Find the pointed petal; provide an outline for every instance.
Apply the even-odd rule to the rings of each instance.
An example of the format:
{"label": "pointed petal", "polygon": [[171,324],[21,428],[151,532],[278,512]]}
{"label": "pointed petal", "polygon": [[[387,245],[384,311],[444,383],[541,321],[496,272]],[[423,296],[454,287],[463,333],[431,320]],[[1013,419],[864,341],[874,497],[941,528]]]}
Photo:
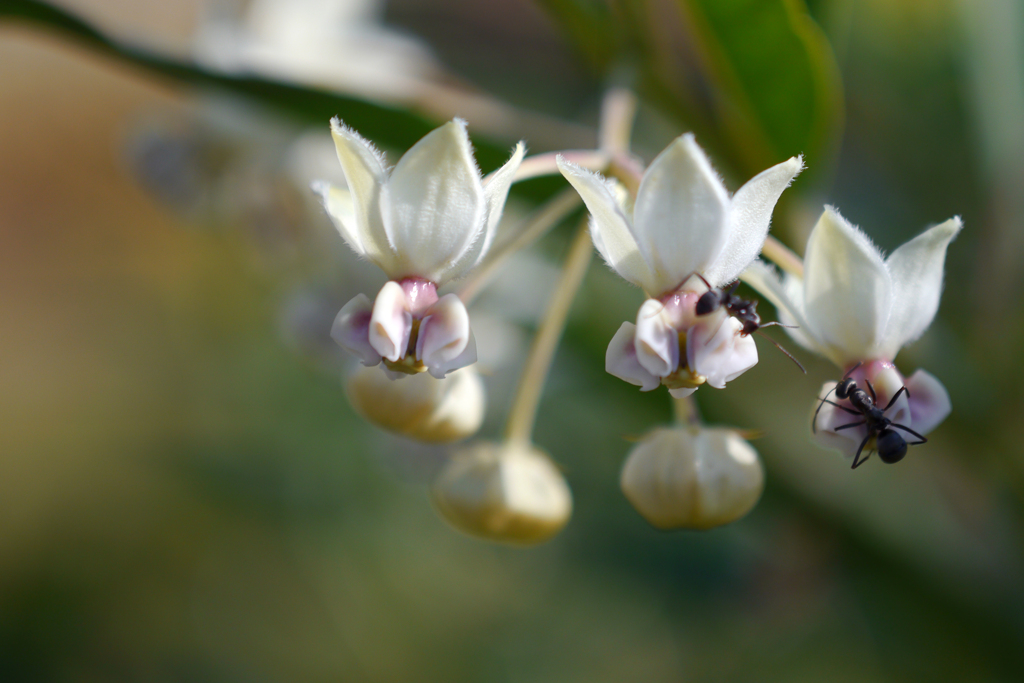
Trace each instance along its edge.
{"label": "pointed petal", "polygon": [[698,374],[705,376],[709,385],[721,389],[727,383],[755,365],[758,359],[756,346],[750,337],[741,336],[742,324],[722,311],[720,315],[711,315],[689,329],[687,340],[687,358],[689,367]]}
{"label": "pointed petal", "polygon": [[510,159],[500,168],[488,175],[483,182],[487,211],[484,233],[461,254],[449,274],[449,279],[459,279],[480,262],[492,246],[500,221],[510,187],[525,153],[525,143],[519,142]]}
{"label": "pointed petal", "polygon": [[483,233],[486,215],[486,201],[479,171],[476,166],[464,121],[456,119],[431,132],[406,152],[393,171],[389,183],[389,207],[385,222],[390,237],[399,255],[404,276],[419,276],[442,285],[457,260]]}
{"label": "pointed petal", "polygon": [[755,260],[741,274],[741,279],[774,305],[779,321],[787,326],[786,331],[792,339],[805,348],[816,353],[824,353],[822,346],[814,337],[813,332],[803,308],[803,280],[787,274],[783,281],[772,267],[760,260]]}
{"label": "pointed petal", "polygon": [[962,222],[958,216],[931,228],[894,251],[885,262],[893,281],[893,307],[883,343],[882,356],[892,359],[902,346],[919,338],[931,323],[938,309],[942,286],[944,262],[948,245],[962,229]]}
{"label": "pointed petal", "polygon": [[781,194],[804,168],[802,157],[794,157],[760,173],[741,187],[730,202],[728,236],[720,255],[704,274],[708,281],[717,286],[733,281],[760,253],[770,226],[771,215]]}
{"label": "pointed petal", "polygon": [[340,310],[335,319],[331,331],[331,336],[337,344],[357,357],[367,366],[375,366],[381,362],[381,356],[371,345],[369,339],[369,330],[373,306],[367,295],[359,294],[351,300]]}
{"label": "pointed petal", "polygon": [[321,203],[338,231],[348,246],[360,257],[366,257],[366,251],[363,246],[356,222],[354,201],[350,191],[346,188],[335,187],[324,181],[318,181],[311,184],[311,189],[320,197]]}
{"label": "pointed petal", "polygon": [[910,427],[921,434],[927,434],[937,427],[951,412],[951,403],[949,395],[945,388],[939,380],[926,371],[919,368],[905,383],[910,395],[909,404],[911,419]]}
{"label": "pointed petal", "polygon": [[662,313],[665,307],[660,301],[649,299],[643,303],[637,315],[635,348],[638,361],[650,373],[659,377],[667,376],[676,370],[679,364],[679,338],[678,331],[669,325]]}
{"label": "pointed petal", "polygon": [[825,211],[810,235],[805,260],[805,311],[814,328],[815,336],[827,347],[829,358],[841,365],[876,356],[892,307],[892,287],[890,277],[880,253],[863,232],[851,225],[829,206]]}
{"label": "pointed petal", "polygon": [[638,191],[633,217],[634,233],[640,251],[651,265],[657,286],[651,293],[660,294],[674,289],[695,272],[705,273],[711,267],[721,252],[727,238],[728,194],[691,133],[678,138],[654,160],[644,175]]}
{"label": "pointed petal", "polygon": [[374,303],[369,330],[369,341],[373,348],[383,357],[393,362],[397,361],[405,355],[409,341],[412,327],[412,317],[408,310],[406,296],[402,288],[397,282],[389,281],[381,289]]}
{"label": "pointed petal", "polygon": [[[391,276],[395,275],[392,271],[395,261],[394,250],[386,235],[381,211],[382,195],[387,178],[386,169],[382,155],[368,142],[351,129],[343,125],[339,119],[335,118],[331,121],[332,135],[352,200],[354,220],[348,224],[350,234],[358,234],[362,253]],[[328,208],[333,218],[335,213]],[[342,236],[348,238],[344,231]]]}
{"label": "pointed petal", "polygon": [[650,391],[660,386],[660,378],[651,374],[641,365],[637,359],[635,347],[635,325],[624,321],[610,342],[606,354],[606,372],[633,385],[640,386],[642,391]]}
{"label": "pointed petal", "polygon": [[614,191],[614,185],[602,177],[558,156],[556,162],[561,173],[579,193],[591,215],[590,230],[595,247],[609,266],[627,281],[648,291],[657,284],[652,278],[650,268],[639,251],[630,224]]}
{"label": "pointed petal", "polygon": [[460,298],[454,294],[446,294],[431,306],[420,324],[416,348],[416,358],[423,362],[434,375],[442,377],[447,370],[457,369],[447,365],[463,353],[468,344],[470,333],[468,312]]}

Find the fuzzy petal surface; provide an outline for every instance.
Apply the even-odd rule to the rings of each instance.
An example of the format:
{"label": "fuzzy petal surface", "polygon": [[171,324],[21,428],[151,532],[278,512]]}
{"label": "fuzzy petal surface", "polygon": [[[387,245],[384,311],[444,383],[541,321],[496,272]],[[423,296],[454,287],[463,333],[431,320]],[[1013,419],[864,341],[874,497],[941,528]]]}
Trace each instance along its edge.
{"label": "fuzzy petal surface", "polygon": [[864,233],[849,223],[832,208],[828,206],[810,235],[805,259],[804,304],[807,320],[814,327],[807,331],[822,343],[825,354],[841,367],[860,360],[875,357],[883,339],[893,303],[893,286],[881,254]]}
{"label": "fuzzy petal surface", "polygon": [[719,256],[703,274],[713,286],[721,286],[735,280],[740,274],[760,253],[769,230],[772,212],[782,193],[804,168],[802,157],[794,157],[760,173],[745,184],[732,199],[729,206],[727,240]]}
{"label": "fuzzy petal surface", "polygon": [[942,288],[944,264],[948,245],[962,229],[962,223],[959,217],[955,217],[939,225],[933,227],[901,246],[885,260],[893,283],[893,305],[881,351],[881,356],[893,358],[902,346],[919,338],[931,323],[938,309]]}
{"label": "fuzzy petal surface", "polygon": [[390,177],[384,223],[399,258],[398,267],[404,276],[418,276],[442,285],[447,279],[448,273],[473,242],[482,237],[487,211],[484,191],[463,121],[455,120],[435,129],[410,148],[397,164]]}
{"label": "fuzzy petal surface", "polygon": [[645,173],[639,188],[633,216],[634,233],[638,247],[653,270],[654,287],[648,290],[653,294],[662,294],[676,288],[695,272],[703,272],[712,267],[727,241],[729,196],[692,134],[687,134],[678,138],[655,159]]}
{"label": "fuzzy petal surface", "polygon": [[660,378],[647,371],[638,361],[635,346],[635,339],[636,325],[624,321],[610,342],[606,352],[606,371],[610,374],[629,383],[640,387],[642,391],[651,391],[660,386]]}
{"label": "fuzzy petal surface", "polygon": [[373,304],[365,294],[359,294],[351,300],[339,311],[332,325],[331,336],[337,344],[360,359],[363,365],[373,367],[381,362],[381,354],[374,349],[369,340],[369,331],[373,308]]}
{"label": "fuzzy petal surface", "polygon": [[405,355],[412,329],[412,318],[405,293],[397,282],[389,281],[381,289],[374,303],[369,329],[369,343],[385,359],[395,362]]}

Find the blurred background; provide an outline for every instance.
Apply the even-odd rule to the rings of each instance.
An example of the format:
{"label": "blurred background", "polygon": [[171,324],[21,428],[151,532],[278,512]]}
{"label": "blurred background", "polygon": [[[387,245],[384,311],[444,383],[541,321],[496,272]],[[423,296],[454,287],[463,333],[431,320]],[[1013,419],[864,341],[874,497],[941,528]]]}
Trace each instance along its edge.
{"label": "blurred background", "polygon": [[[1014,681],[1024,673],[1024,446],[1019,428],[1024,370],[1024,6],[1015,0],[518,0],[487,4],[462,0],[136,0],[0,1],[0,679],[7,681]],[[949,250],[943,307],[928,334],[897,359],[905,374],[924,366],[946,384],[954,414],[900,465],[859,468],[809,443],[808,417],[816,391],[837,369],[787,344],[809,368],[806,377],[764,343],[759,365],[723,390],[697,392],[707,421],[753,430],[768,473],[765,495],[748,518],[711,532],[656,532],[631,508],[618,489],[618,471],[632,439],[671,418],[665,392],[644,393],[602,372],[605,346],[622,321],[633,317],[642,296],[599,264],[588,275],[544,396],[534,439],[563,466],[575,497],[574,519],[554,541],[525,551],[472,540],[450,529],[431,509],[426,486],[446,452],[385,434],[353,415],[339,380],[349,361],[328,338],[331,320],[344,301],[379,288],[385,276],[350,254],[307,190],[311,179],[339,177],[326,122],[337,114],[396,158],[425,132],[455,114],[468,118],[483,171],[497,167],[515,140],[525,138],[533,151],[593,147],[601,93],[610,85],[633,86],[642,97],[634,148],[647,162],[674,136],[693,129],[732,189],[772,163],[803,151],[809,167],[776,211],[774,233],[799,253],[825,201],[835,205],[888,252],[934,222],[962,214],[966,228]],[[514,260],[472,309],[490,394],[484,436],[499,435],[515,379],[575,219]],[[517,221],[565,183],[559,178],[528,181],[514,188],[505,220]]]}

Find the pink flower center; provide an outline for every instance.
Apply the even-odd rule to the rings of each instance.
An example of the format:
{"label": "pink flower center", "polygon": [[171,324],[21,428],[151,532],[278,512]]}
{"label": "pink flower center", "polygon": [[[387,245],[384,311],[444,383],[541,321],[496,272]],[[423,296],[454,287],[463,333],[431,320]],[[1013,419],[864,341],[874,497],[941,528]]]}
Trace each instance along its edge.
{"label": "pink flower center", "polygon": [[422,318],[429,307],[438,302],[437,288],[436,284],[426,279],[415,277],[408,277],[398,281],[406,296],[409,311],[414,318]]}

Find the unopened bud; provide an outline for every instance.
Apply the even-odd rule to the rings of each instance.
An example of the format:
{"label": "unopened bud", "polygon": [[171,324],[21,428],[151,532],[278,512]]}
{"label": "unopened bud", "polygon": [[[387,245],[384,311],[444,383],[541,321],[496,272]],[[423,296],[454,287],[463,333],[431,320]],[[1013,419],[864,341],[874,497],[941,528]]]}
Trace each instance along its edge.
{"label": "unopened bud", "polygon": [[524,545],[540,543],[549,539],[562,529],[572,514],[572,496],[563,475],[544,453],[528,445],[511,444],[477,443],[455,454],[438,476],[432,487],[433,499],[438,510],[447,521],[463,532],[489,540]]}
{"label": "unopened bud", "polygon": [[426,373],[408,376],[398,380],[391,380],[377,367],[359,366],[349,378],[345,387],[350,401],[358,413],[370,422],[386,430],[425,442],[436,443],[449,443],[469,437],[479,429],[484,418],[485,394],[483,383],[478,373],[471,367],[451,372],[443,379],[437,379]]}
{"label": "unopened bud", "polygon": [[680,427],[656,429],[632,450],[623,468],[620,481],[623,492],[636,509],[654,526],[661,529],[708,529],[735,521],[748,513],[760,497],[764,482],[764,472],[756,451],[733,430],[719,428]]}

